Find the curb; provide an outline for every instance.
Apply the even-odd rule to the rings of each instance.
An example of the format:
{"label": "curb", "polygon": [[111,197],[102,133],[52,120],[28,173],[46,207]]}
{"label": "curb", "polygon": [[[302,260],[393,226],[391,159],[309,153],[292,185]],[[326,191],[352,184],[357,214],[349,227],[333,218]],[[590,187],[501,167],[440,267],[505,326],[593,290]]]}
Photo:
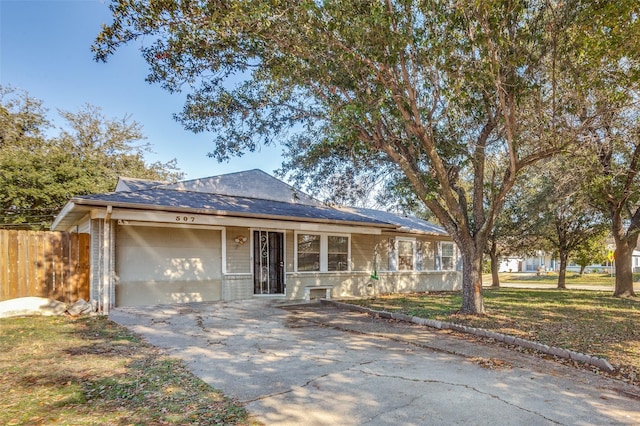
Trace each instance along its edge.
{"label": "curb", "polygon": [[615,371],[614,367],[605,359],[565,349],[547,345],[532,341],[479,328],[463,326],[458,324],[423,318],[408,315],[400,313],[395,313],[384,311],[379,311],[364,307],[331,300],[321,300],[322,303],[336,306],[336,307],[348,310],[361,312],[387,319],[392,319],[407,322],[439,329],[447,329],[470,334],[480,337],[490,338],[504,343],[538,351],[549,355],[571,360],[595,366],[601,370],[610,373]]}

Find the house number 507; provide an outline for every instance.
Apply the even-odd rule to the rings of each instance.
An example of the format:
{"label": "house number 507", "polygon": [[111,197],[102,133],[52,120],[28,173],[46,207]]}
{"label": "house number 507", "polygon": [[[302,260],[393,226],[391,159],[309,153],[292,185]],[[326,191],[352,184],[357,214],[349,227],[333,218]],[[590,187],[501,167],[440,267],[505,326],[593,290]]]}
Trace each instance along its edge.
{"label": "house number 507", "polygon": [[176,216],[176,221],[179,222],[193,222],[195,221],[195,217],[191,216]]}

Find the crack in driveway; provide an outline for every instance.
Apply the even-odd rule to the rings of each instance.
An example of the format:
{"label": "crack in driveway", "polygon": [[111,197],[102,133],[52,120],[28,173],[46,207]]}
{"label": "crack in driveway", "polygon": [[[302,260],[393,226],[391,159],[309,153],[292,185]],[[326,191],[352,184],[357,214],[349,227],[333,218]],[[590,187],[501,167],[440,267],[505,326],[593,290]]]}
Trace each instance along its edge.
{"label": "crack in driveway", "polygon": [[[416,396],[406,403],[401,405],[399,405],[393,409],[393,411],[397,411],[411,406],[418,400],[422,398],[422,395],[418,396]],[[377,418],[384,414],[388,414],[390,410],[385,410],[387,411],[382,411],[377,413],[376,415],[369,418],[369,420],[362,424],[377,424],[375,422]]]}
{"label": "crack in driveway", "polygon": [[490,397],[510,406],[528,413],[536,415],[549,422],[556,424],[563,424],[547,417],[540,413],[533,411],[512,403],[502,398],[497,395],[485,392],[475,387],[466,384],[449,382],[440,380],[430,379],[421,379],[411,378],[395,375],[388,375],[366,371],[361,369],[351,371],[356,371],[366,375],[377,377],[395,379],[406,381],[434,384],[441,384],[456,387],[464,388],[473,392]]}
{"label": "crack in driveway", "polygon": [[[361,424],[407,423],[422,424],[432,416],[443,423],[464,424],[474,415],[477,424],[640,424],[640,410],[631,397],[602,392],[611,385],[610,381],[520,354],[516,354],[419,327],[410,329],[397,324],[344,313],[326,307],[283,311],[272,307],[267,302],[239,301],[234,303],[203,304],[197,313],[172,311],[159,315],[152,309],[113,310],[112,318],[130,327],[156,345],[185,360],[195,374],[230,397],[242,401],[258,419],[268,424],[292,425]],[[498,372],[482,368],[472,361],[479,356],[504,359],[519,370]],[[530,373],[541,380],[524,381]]]}
{"label": "crack in driveway", "polygon": [[265,400],[270,398],[287,394],[293,392],[298,389],[304,388],[308,386],[312,383],[329,375],[334,373],[326,373],[311,379],[302,385],[299,385],[287,390],[259,396],[254,399],[239,401],[244,404],[248,404],[256,401]]}

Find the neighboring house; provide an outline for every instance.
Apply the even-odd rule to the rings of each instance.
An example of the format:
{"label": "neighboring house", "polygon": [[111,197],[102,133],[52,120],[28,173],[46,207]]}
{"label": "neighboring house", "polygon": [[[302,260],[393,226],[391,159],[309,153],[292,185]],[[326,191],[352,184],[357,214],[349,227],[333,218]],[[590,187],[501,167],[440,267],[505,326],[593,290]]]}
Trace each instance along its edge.
{"label": "neighboring house", "polygon": [[559,265],[559,261],[553,258],[551,254],[543,251],[539,251],[534,255],[525,257],[522,263],[522,272],[554,271]]}
{"label": "neighboring house", "polygon": [[[530,256],[521,258],[512,258],[510,257],[502,258],[500,263],[499,272],[519,272],[558,271],[560,266],[560,261],[554,258],[548,253],[540,251],[534,256]],[[584,273],[612,273],[613,266],[609,261],[602,264],[592,264],[585,267]],[[640,272],[640,250],[634,250],[632,256],[632,267],[634,272]],[[580,272],[581,266],[575,263],[574,259],[569,259],[567,267],[567,271],[576,273]]]}
{"label": "neighboring house", "polygon": [[243,172],[173,183],[120,178],[115,192],[73,197],[55,219],[51,229],[91,234],[91,298],[97,300],[105,314],[114,306],[244,299],[267,296],[293,300],[317,297],[360,297],[383,293],[460,289],[461,273],[455,270],[458,262],[457,248],[442,228],[425,221],[375,210],[330,207],[259,170]]}
{"label": "neighboring house", "polygon": [[554,270],[558,262],[548,254],[542,251],[538,251],[535,255],[524,256],[520,257],[504,257],[500,259],[499,272],[529,272],[550,271]]}
{"label": "neighboring house", "polygon": [[523,262],[523,258],[515,257],[505,257],[500,260],[498,271],[501,273],[506,272],[521,272]]}

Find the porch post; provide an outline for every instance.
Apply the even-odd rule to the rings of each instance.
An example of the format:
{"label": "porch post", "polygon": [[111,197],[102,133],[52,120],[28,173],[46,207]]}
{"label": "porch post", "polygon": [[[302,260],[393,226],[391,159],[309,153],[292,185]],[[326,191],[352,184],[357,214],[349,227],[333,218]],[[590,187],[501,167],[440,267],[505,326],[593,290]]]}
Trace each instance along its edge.
{"label": "porch post", "polygon": [[112,206],[108,206],[104,220],[103,233],[103,244],[102,248],[103,266],[102,270],[103,274],[102,278],[103,296],[103,314],[107,316],[112,305],[111,296],[112,291],[111,272],[111,220]]}

